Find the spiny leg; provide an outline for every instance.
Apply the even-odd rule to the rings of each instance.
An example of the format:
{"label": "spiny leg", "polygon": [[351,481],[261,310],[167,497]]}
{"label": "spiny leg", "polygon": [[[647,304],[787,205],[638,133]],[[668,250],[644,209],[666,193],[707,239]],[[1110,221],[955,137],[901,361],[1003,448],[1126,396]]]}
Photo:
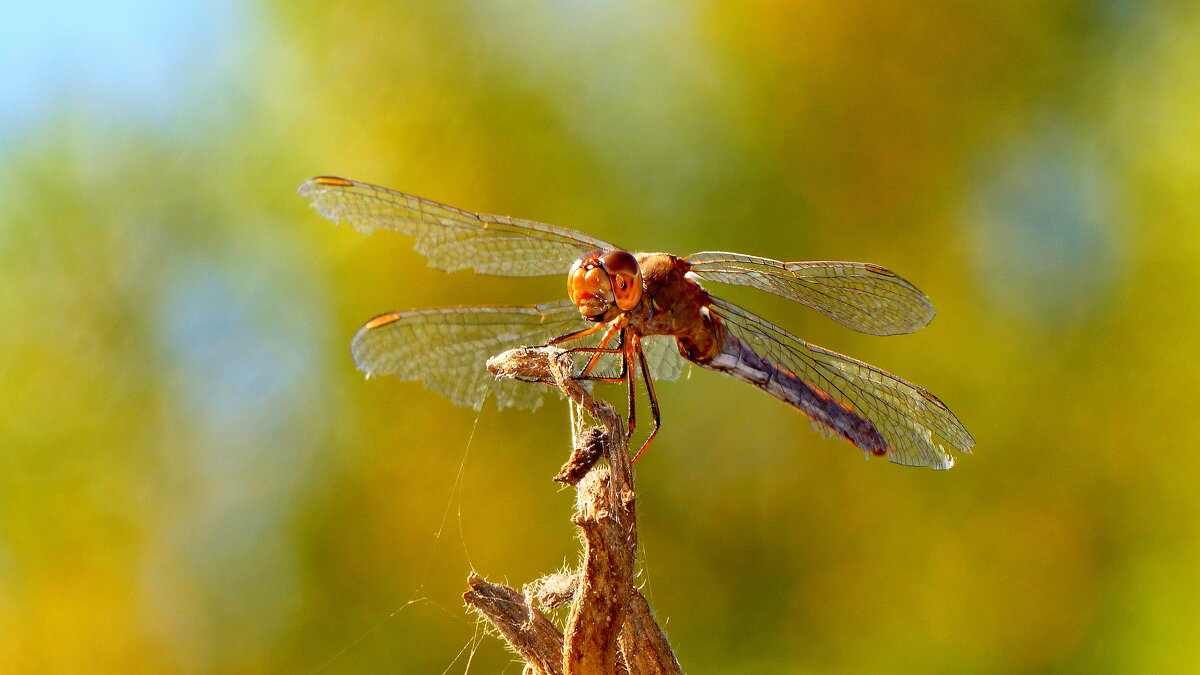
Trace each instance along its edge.
{"label": "spiny leg", "polygon": [[661,426],[661,418],[658,403],[644,350],[642,349],[640,337],[635,335],[632,341],[632,345],[637,354],[644,379],[647,389],[654,427],[631,462],[635,464],[648,447],[658,432]]}
{"label": "spiny leg", "polygon": [[[614,322],[600,340],[597,346],[604,349],[614,335],[618,333],[621,329],[618,324]],[[596,352],[591,358],[583,370],[580,375],[587,377],[599,362],[602,353]]]}
{"label": "spiny leg", "polygon": [[[602,354],[626,354],[626,329],[620,328],[618,344],[615,348],[595,347],[578,347],[566,350],[571,353],[588,353],[593,354],[592,360],[596,359]],[[586,368],[583,374],[574,377],[575,380],[582,380],[615,383],[627,379],[628,370],[626,360],[622,357],[620,373],[615,377],[603,377],[588,375]]]}
{"label": "spiny leg", "polygon": [[[620,373],[614,377],[601,377],[588,374],[602,354],[625,354],[625,329],[613,325],[602,339],[598,347],[576,347],[564,350],[568,353],[587,353],[593,355],[581,374],[572,378],[578,381],[592,381],[612,383],[621,382],[627,379],[626,361],[622,359]],[[553,339],[546,343],[549,345],[583,337],[598,330],[606,324],[598,324],[597,326]],[[617,347],[609,348],[603,347],[618,330],[620,335]],[[526,380],[532,382],[538,382],[552,386],[557,386],[553,380],[538,380]]]}
{"label": "spiny leg", "polygon": [[603,328],[605,324],[596,324],[596,325],[566,334],[551,338],[547,341],[545,346],[554,345],[584,337],[596,332]]}
{"label": "spiny leg", "polygon": [[[627,436],[631,438],[636,426],[636,382],[635,373],[636,365],[633,360],[632,350],[628,348],[624,350],[622,362],[622,370],[627,373],[628,387],[628,399],[629,407]],[[638,341],[638,337],[635,333],[631,338],[629,347],[632,347]]]}
{"label": "spiny leg", "polygon": [[[580,330],[551,338],[546,342],[544,346],[556,345],[585,337],[601,330],[606,324],[600,323]],[[555,387],[557,383],[552,380],[542,379],[531,379],[517,378],[523,381],[534,383],[540,383]],[[606,343],[612,332],[611,328],[609,334],[604,337],[599,345],[602,347]],[[571,353],[576,349],[570,349]]]}

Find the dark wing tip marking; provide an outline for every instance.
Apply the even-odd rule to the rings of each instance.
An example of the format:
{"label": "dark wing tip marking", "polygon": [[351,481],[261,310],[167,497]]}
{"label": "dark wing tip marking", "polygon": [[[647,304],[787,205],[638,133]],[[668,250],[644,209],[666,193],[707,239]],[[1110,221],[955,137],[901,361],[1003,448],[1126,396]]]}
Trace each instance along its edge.
{"label": "dark wing tip marking", "polygon": [[357,184],[349,179],[333,176],[317,176],[305,181],[298,186],[297,191],[300,195],[310,199],[314,199],[316,193],[324,187],[342,188],[353,187]]}
{"label": "dark wing tip marking", "polygon": [[898,277],[897,274],[886,268],[870,263],[863,263],[864,268],[872,272],[882,276],[893,277]]}
{"label": "dark wing tip marking", "polygon": [[373,330],[392,324],[402,318],[402,314],[398,312],[390,312],[375,316],[363,324],[356,332],[351,341],[351,355],[357,368],[369,377],[376,374],[371,368],[367,360],[367,355],[361,351],[364,341]]}
{"label": "dark wing tip marking", "polygon": [[376,316],[369,320],[360,328],[360,332],[373,329],[390,324],[399,319],[401,315],[395,312],[391,312]]}
{"label": "dark wing tip marking", "polygon": [[930,392],[923,388],[913,385],[913,389],[924,399],[938,408],[945,411],[949,411],[948,407],[937,397]]}

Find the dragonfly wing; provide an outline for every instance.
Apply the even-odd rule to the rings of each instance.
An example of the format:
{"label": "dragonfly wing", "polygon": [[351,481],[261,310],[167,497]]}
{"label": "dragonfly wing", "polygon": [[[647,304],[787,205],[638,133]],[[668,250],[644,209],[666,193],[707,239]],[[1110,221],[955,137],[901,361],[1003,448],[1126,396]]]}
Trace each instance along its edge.
{"label": "dragonfly wing", "polygon": [[735,253],[719,252],[702,252],[686,257],[692,273],[701,280],[753,287],[776,294],[820,311],[844,326],[867,334],[886,335],[910,333],[927,325],[936,313],[927,297],[912,284],[887,269],[868,263],[815,261],[807,262],[786,262]]}
{"label": "dragonfly wing", "polygon": [[714,298],[711,310],[720,317],[724,326],[760,356],[775,365],[788,371],[868,420],[887,444],[886,453],[891,461],[899,464],[947,469],[954,464],[949,449],[969,453],[975,440],[950,410],[931,393],[896,376],[868,364],[806,342],[759,317],[729,302]]}
{"label": "dragonfly wing", "polygon": [[418,309],[384,314],[371,319],[358,331],[352,342],[352,353],[358,368],[369,375],[394,375],[406,380],[417,380],[461,405],[479,410],[488,396],[494,396],[499,407],[537,408],[547,387],[515,380],[496,380],[486,370],[486,360],[509,347],[541,344],[551,338],[590,326],[569,300],[534,306],[476,306]]}
{"label": "dragonfly wing", "polygon": [[367,234],[378,229],[397,231],[414,237],[416,250],[427,258],[431,266],[448,271],[470,268],[479,273],[506,276],[539,276],[565,274],[574,260],[584,253],[616,248],[606,242],[566,228],[508,217],[475,213],[386,188],[342,178],[322,176],[305,181],[298,189],[299,194],[309,199],[321,215],[335,222],[346,221],[358,231]]}
{"label": "dragonfly wing", "polygon": [[679,353],[676,341],[673,337],[653,335],[643,337],[641,341],[642,347],[647,359],[651,376],[654,380],[677,380],[687,363]]}

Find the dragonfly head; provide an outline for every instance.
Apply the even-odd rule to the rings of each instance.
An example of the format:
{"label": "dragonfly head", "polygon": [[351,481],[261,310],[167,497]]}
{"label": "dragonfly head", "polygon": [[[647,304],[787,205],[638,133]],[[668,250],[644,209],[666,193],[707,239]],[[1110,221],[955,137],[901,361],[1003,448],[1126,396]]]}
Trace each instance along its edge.
{"label": "dragonfly head", "polygon": [[568,294],[584,318],[598,322],[609,321],[620,311],[630,311],[640,303],[642,294],[642,283],[640,267],[635,257],[626,251],[592,252],[581,257],[573,264],[568,276]]}

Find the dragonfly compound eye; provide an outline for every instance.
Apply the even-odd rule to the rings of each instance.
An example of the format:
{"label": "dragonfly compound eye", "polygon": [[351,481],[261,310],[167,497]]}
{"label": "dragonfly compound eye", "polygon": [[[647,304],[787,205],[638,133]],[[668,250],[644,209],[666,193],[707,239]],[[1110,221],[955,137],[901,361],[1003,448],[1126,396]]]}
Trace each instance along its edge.
{"label": "dragonfly compound eye", "polygon": [[612,287],[617,306],[624,311],[632,310],[640,303],[642,292],[642,284],[639,265],[636,258],[628,252],[619,250],[609,252],[600,256],[599,261],[603,268],[612,279]]}

